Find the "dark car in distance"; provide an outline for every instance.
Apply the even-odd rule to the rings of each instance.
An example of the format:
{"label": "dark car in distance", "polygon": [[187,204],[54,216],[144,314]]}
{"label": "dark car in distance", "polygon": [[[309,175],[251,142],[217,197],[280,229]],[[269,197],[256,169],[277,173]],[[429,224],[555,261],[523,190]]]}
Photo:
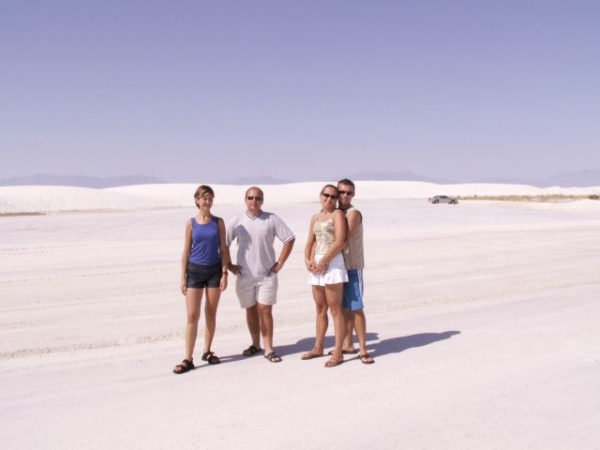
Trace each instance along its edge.
{"label": "dark car in distance", "polygon": [[458,199],[454,197],[451,197],[443,195],[437,195],[435,196],[430,198],[427,200],[433,204],[443,203],[456,204],[458,203]]}

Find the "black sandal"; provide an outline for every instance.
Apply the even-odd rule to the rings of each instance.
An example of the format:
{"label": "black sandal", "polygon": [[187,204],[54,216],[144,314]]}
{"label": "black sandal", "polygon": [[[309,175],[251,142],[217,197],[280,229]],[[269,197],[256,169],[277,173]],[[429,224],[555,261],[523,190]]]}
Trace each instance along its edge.
{"label": "black sandal", "polygon": [[205,352],[202,356],[202,361],[206,361],[210,364],[218,364],[221,362],[217,355],[216,355],[211,351],[207,351],[209,352]]}
{"label": "black sandal", "polygon": [[266,358],[271,362],[273,363],[277,363],[282,361],[282,359],[279,355],[274,352],[268,353],[270,354],[263,356]]}
{"label": "black sandal", "polygon": [[263,350],[253,345],[252,345],[250,346],[242,352],[242,355],[246,357],[253,356]]}
{"label": "black sandal", "polygon": [[176,365],[174,369],[173,368],[173,373],[178,374],[182,374],[194,369],[195,369],[195,367],[193,363],[193,358],[189,360],[185,359],[184,359],[181,364]]}

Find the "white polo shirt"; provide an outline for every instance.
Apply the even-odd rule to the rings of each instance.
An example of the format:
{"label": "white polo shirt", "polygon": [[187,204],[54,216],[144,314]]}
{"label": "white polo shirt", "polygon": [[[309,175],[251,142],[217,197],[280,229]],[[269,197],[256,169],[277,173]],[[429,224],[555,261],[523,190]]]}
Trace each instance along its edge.
{"label": "white polo shirt", "polygon": [[237,241],[237,249],[236,264],[241,267],[241,277],[258,279],[266,276],[277,260],[274,245],[275,237],[283,244],[295,238],[295,236],[288,226],[275,214],[263,211],[257,217],[251,217],[247,212],[230,221],[227,227],[227,246],[231,247],[232,242]]}

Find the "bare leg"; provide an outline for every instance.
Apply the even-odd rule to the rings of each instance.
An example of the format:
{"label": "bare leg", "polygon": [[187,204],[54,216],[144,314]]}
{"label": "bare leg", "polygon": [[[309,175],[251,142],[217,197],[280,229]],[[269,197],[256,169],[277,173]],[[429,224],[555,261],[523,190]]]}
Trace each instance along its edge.
{"label": "bare leg", "polygon": [[354,313],[346,308],[342,308],[342,309],[346,323],[346,335],[342,347],[344,351],[354,352],[353,332],[354,330]]}
{"label": "bare leg", "polygon": [[257,305],[255,305],[246,309],[246,318],[248,329],[251,335],[252,345],[258,349],[260,348],[260,327],[259,314]]}
{"label": "bare leg", "polygon": [[200,311],[203,291],[200,289],[188,288],[186,294],[186,306],[187,316],[185,336],[185,359],[192,361],[198,330],[198,324],[200,316]]}
{"label": "bare leg", "polygon": [[366,318],[362,309],[353,312],[352,315],[354,319],[354,326],[359,342],[360,350],[360,354],[363,355],[368,353],[366,346]]}
{"label": "bare leg", "polygon": [[314,286],[313,284],[312,289],[313,297],[315,302],[316,310],[316,336],[314,348],[302,357],[308,360],[307,356],[312,355],[322,355],[324,351],[324,339],[328,326],[327,305],[325,293],[325,288],[322,286]]}
{"label": "bare leg", "polygon": [[331,312],[334,324],[335,342],[332,358],[338,361],[343,361],[342,347],[344,339],[346,335],[346,326],[342,309],[343,286],[342,282],[337,284],[326,285],[325,289],[327,306]]}
{"label": "bare leg", "polygon": [[262,336],[264,345],[265,355],[268,355],[275,350],[273,350],[273,341],[274,323],[272,313],[272,305],[266,305],[258,304],[258,310],[260,318],[260,329]]}
{"label": "bare leg", "polygon": [[206,326],[204,332],[204,352],[210,352],[216,328],[216,315],[221,292],[219,288],[206,288],[205,317]]}

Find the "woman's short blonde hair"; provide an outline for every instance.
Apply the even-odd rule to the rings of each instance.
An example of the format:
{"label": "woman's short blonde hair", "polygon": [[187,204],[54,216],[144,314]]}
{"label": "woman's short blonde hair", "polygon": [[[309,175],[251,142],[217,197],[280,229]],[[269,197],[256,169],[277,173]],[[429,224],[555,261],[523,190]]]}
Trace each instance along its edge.
{"label": "woman's short blonde hair", "polygon": [[210,186],[206,185],[200,185],[196,190],[194,196],[196,206],[198,206],[197,200],[207,195],[209,195],[214,198],[215,196],[214,191]]}

